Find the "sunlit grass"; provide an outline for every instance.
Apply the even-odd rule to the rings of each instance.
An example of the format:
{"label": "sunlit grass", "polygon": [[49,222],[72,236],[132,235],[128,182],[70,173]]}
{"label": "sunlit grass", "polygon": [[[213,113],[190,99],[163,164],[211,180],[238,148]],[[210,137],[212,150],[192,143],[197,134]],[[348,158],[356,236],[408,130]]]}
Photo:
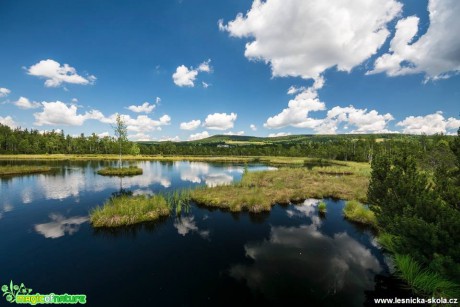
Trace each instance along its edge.
{"label": "sunlit grass", "polygon": [[366,195],[368,183],[368,177],[358,174],[354,174],[347,176],[341,176],[322,174],[315,171],[302,168],[281,168],[276,171],[248,172],[244,174],[241,182],[226,186],[208,187],[202,187],[191,191],[191,198],[196,202],[207,206],[223,208],[233,211],[247,210],[253,212],[269,211],[274,204],[281,203],[297,202],[309,198],[315,198],[320,199],[329,197],[333,198],[366,200]]}
{"label": "sunlit grass", "polygon": [[115,168],[117,167],[110,167],[104,168],[96,172],[100,175],[107,176],[130,176],[141,175],[144,171],[140,168],[132,166],[128,166],[130,167]]}
{"label": "sunlit grass", "polygon": [[377,224],[376,218],[374,214],[370,209],[359,202],[355,200],[348,201],[343,209],[344,215],[347,219],[358,223],[370,225],[375,227]]}
{"label": "sunlit grass", "polygon": [[51,167],[43,166],[26,166],[15,165],[11,166],[0,166],[0,176],[8,176],[24,174],[41,173],[45,172],[49,172],[51,169]]}
{"label": "sunlit grass", "polygon": [[438,274],[426,269],[422,269],[420,265],[408,255],[403,255],[395,254],[395,261],[399,277],[406,281],[414,292],[435,297],[443,297],[456,298],[460,297],[460,286],[453,282],[444,278]]}
{"label": "sunlit grass", "polygon": [[123,195],[121,196],[109,198],[104,205],[93,209],[90,213],[90,221],[94,227],[113,227],[129,225],[143,222],[156,220],[162,216],[168,216],[170,212],[170,206],[168,206],[166,199],[163,195],[159,195],[147,196],[143,195],[133,196]]}
{"label": "sunlit grass", "polygon": [[327,206],[325,202],[324,201],[320,201],[319,206],[318,204],[318,209],[320,214],[325,214],[327,211]]}

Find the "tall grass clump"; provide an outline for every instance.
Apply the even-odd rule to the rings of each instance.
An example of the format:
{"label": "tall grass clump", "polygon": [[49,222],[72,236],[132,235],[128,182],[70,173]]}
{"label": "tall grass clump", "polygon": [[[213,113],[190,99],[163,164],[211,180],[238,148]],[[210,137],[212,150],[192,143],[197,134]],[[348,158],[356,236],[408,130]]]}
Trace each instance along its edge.
{"label": "tall grass clump", "polygon": [[143,174],[143,170],[140,168],[134,166],[130,166],[128,167],[123,167],[119,168],[111,167],[104,168],[96,172],[100,175],[107,176],[132,176],[139,175]]}
{"label": "tall grass clump", "polygon": [[460,286],[457,284],[427,269],[422,269],[419,263],[416,262],[411,256],[396,254],[395,257],[395,261],[398,271],[398,276],[402,279],[406,281],[414,292],[430,296],[456,298],[460,297]]}
{"label": "tall grass clump", "polygon": [[186,213],[190,209],[191,193],[189,189],[185,189],[181,190],[176,190],[172,192],[168,193],[165,193],[164,196],[167,202],[169,209],[175,211],[177,215],[182,214],[181,213],[183,209]]}
{"label": "tall grass clump", "polygon": [[370,209],[359,202],[354,200],[347,202],[343,210],[344,216],[348,219],[355,222],[363,224],[370,225],[376,227],[377,224],[375,215]]}
{"label": "tall grass clump", "polygon": [[90,212],[90,221],[94,227],[113,227],[129,225],[143,222],[156,220],[162,216],[168,216],[170,212],[170,209],[164,196],[160,195],[147,196],[143,195],[133,196],[123,195],[121,196],[113,197],[109,198],[103,206],[97,207]]}
{"label": "tall grass clump", "polygon": [[327,211],[327,207],[325,202],[323,201],[321,201],[318,206],[319,213],[321,214],[325,214]]}

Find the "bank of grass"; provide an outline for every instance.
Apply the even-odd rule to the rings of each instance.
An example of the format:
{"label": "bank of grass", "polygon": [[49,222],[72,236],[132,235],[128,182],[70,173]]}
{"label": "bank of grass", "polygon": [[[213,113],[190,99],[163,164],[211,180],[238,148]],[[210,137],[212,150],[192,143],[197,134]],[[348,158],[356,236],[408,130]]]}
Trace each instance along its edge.
{"label": "bank of grass", "polygon": [[166,198],[162,195],[145,196],[145,195],[132,196],[126,195],[122,195],[117,197],[112,197],[107,200],[105,204],[90,211],[90,221],[94,227],[112,227],[125,226],[150,221],[154,221],[163,216],[168,216],[170,212],[170,208],[167,203]]}
{"label": "bank of grass", "polygon": [[350,200],[352,201],[347,201],[343,210],[344,216],[349,220],[355,222],[372,226],[377,228],[377,223],[376,218],[373,211],[368,208],[358,201],[354,200]]}
{"label": "bank of grass", "polygon": [[209,187],[201,187],[191,191],[191,198],[196,202],[206,206],[223,208],[232,211],[238,211],[247,210],[253,212],[269,211],[272,205],[279,203],[299,202],[308,198],[315,198],[320,199],[329,197],[333,198],[350,200],[355,199],[365,202],[368,184],[368,177],[358,171],[346,176],[340,176],[321,173],[314,168],[311,170],[304,168],[286,168],[279,168],[277,171],[245,172],[241,182],[225,186]]}
{"label": "bank of grass", "polygon": [[10,166],[0,166],[0,176],[10,176],[27,174],[42,173],[49,172],[51,169],[51,167],[43,166],[37,166],[17,165],[14,165]]}
{"label": "bank of grass", "polygon": [[114,167],[110,167],[104,168],[96,172],[100,175],[107,176],[132,176],[139,175],[143,174],[143,170],[140,168],[132,166],[128,166],[130,167],[124,167],[120,168]]}
{"label": "bank of grass", "polygon": [[418,263],[408,255],[395,254],[394,258],[397,270],[397,274],[401,279],[405,280],[414,292],[423,295],[431,297],[437,297],[460,298],[460,286],[458,284],[446,279],[438,274],[426,269],[422,269],[419,263]]}

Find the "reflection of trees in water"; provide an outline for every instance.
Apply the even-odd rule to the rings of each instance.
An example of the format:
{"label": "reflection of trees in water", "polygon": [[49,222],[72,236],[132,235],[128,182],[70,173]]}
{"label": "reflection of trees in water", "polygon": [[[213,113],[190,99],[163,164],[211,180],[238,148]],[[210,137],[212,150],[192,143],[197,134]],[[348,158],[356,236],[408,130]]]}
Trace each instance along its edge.
{"label": "reflection of trees in water", "polygon": [[418,296],[411,292],[406,283],[396,277],[389,275],[376,274],[374,278],[375,286],[374,290],[370,290],[364,291],[365,299],[364,306],[375,306],[374,298],[394,298],[396,297],[401,298],[405,298],[416,297]]}
{"label": "reflection of trees in water", "polygon": [[125,237],[136,238],[138,233],[145,231],[151,233],[157,231],[160,227],[164,226],[166,222],[169,218],[167,217],[161,217],[157,220],[152,222],[146,222],[133,225],[124,226],[116,227],[93,227],[93,235],[98,236],[110,238],[118,238]]}

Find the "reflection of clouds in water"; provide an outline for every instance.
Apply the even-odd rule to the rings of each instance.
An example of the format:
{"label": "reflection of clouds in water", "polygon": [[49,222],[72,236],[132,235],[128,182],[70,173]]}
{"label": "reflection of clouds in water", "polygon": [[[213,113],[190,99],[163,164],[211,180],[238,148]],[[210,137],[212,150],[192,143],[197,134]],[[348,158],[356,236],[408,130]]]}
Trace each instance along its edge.
{"label": "reflection of clouds in water", "polygon": [[13,206],[7,202],[4,202],[3,206],[0,210],[0,220],[3,216],[3,214],[9,212],[13,210]]}
{"label": "reflection of clouds in water", "polygon": [[133,191],[133,196],[142,195],[154,195],[154,192],[152,190],[148,189],[137,189]]}
{"label": "reflection of clouds in water", "polygon": [[180,176],[181,180],[186,181],[188,181],[194,183],[201,183],[203,175],[207,175],[209,173],[210,169],[209,164],[201,162],[180,162],[180,164],[176,164],[176,166],[180,171]]}
{"label": "reflection of clouds in water", "polygon": [[233,182],[233,177],[230,175],[223,173],[217,173],[215,174],[210,174],[205,177],[205,182],[208,187],[213,187],[221,185],[227,185]]}
{"label": "reflection of clouds in water", "polygon": [[[37,179],[37,183],[43,192],[45,199],[58,199],[62,200],[71,196],[78,197],[81,190],[85,189],[85,174],[82,169],[78,169],[74,170],[65,170],[63,176],[58,176],[40,175]],[[94,186],[88,185],[91,190],[94,190]]]}
{"label": "reflection of clouds in water", "polygon": [[138,176],[128,177],[123,178],[123,187],[127,188],[135,186],[143,187],[147,187],[153,184],[159,184],[166,188],[171,187],[171,181],[169,177],[163,174],[163,164],[156,162],[151,163],[147,162],[139,162],[138,167],[143,168],[143,174]]}
{"label": "reflection of clouds in water", "polygon": [[197,226],[193,216],[187,216],[185,217],[177,218],[174,222],[174,226],[177,230],[180,235],[184,236],[188,234],[189,233],[197,232],[203,239],[208,239],[210,234],[210,230],[200,230]]}
{"label": "reflection of clouds in water", "polygon": [[59,214],[50,214],[51,222],[40,224],[35,224],[34,228],[36,232],[42,235],[46,238],[50,238],[55,239],[64,236],[67,232],[67,234],[71,235],[77,232],[81,224],[86,222],[90,219],[87,217],[78,216],[67,218]]}
{"label": "reflection of clouds in water", "polygon": [[[359,291],[363,288],[372,289],[374,285],[373,275],[381,271],[378,260],[365,247],[345,233],[338,233],[331,237],[324,235],[317,230],[317,226],[313,224],[308,226],[292,227],[271,227],[270,240],[245,244],[246,255],[254,260],[254,265],[235,265],[230,269],[230,273],[234,278],[246,280],[249,287],[255,290],[259,290],[268,296],[277,294],[270,292],[274,289],[282,289],[286,287],[273,287],[273,283],[281,280],[292,279],[296,282],[305,281],[327,293],[331,294],[341,291],[345,286],[348,292],[352,290]],[[281,277],[279,272],[286,275]]]}
{"label": "reflection of clouds in water", "polygon": [[317,214],[315,214],[316,210],[316,208],[319,204],[321,200],[317,199],[307,199],[301,204],[295,205],[290,209],[286,210],[287,215],[290,217],[309,217],[312,221],[313,225],[318,226],[320,226],[321,222],[321,220]]}
{"label": "reflection of clouds in water", "polygon": [[33,199],[32,194],[33,192],[31,188],[29,187],[27,187],[23,189],[21,193],[22,203],[26,204],[31,203]]}

